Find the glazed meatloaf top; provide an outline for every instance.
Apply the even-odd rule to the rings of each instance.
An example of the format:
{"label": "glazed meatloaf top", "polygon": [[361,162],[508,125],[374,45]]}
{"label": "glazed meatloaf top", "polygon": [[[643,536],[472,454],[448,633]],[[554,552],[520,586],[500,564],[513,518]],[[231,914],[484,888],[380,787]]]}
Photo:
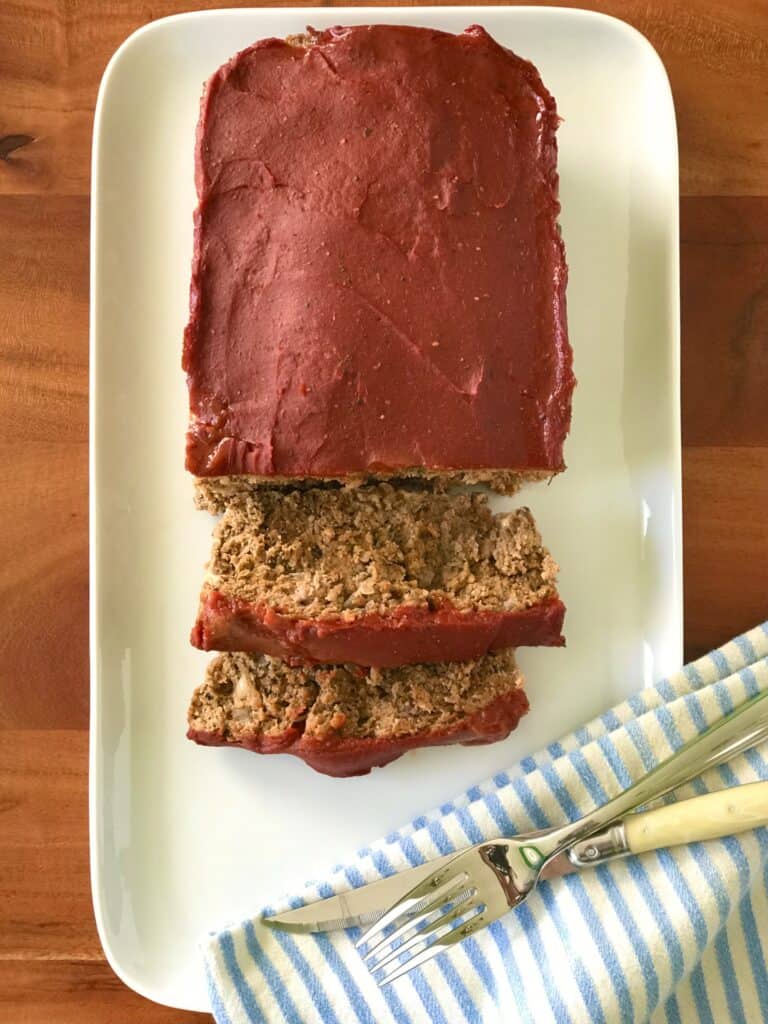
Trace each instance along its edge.
{"label": "glazed meatloaf top", "polygon": [[548,475],[562,469],[573,382],[565,316],[566,264],[557,222],[556,106],[534,66],[502,47],[477,25],[456,36],[428,29],[376,25],[326,30],[306,42],[263,39],[228,62],[209,80],[203,96],[197,141],[196,180],[198,194],[189,320],[184,349],[191,413],[187,449],[187,468],[200,477],[239,475],[260,481],[422,474],[476,480],[510,491],[521,475]]}
{"label": "glazed meatloaf top", "polygon": [[379,671],[341,665],[294,669],[274,659],[238,653],[220,655],[209,666],[204,683],[194,693],[188,715],[188,737],[204,744],[242,746],[261,753],[293,753],[325,774],[341,776],[361,774],[396,758],[409,749],[439,744],[489,742],[505,738],[528,707],[513,652],[509,651],[464,664],[415,666]]}

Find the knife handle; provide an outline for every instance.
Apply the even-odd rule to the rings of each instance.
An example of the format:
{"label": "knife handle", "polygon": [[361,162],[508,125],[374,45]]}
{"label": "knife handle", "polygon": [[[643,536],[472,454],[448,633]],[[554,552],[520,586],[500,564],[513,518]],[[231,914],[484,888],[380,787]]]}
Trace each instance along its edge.
{"label": "knife handle", "polygon": [[732,835],[768,824],[768,781],[740,785],[698,797],[666,805],[649,811],[628,815],[623,822],[628,851],[635,854],[666,847]]}

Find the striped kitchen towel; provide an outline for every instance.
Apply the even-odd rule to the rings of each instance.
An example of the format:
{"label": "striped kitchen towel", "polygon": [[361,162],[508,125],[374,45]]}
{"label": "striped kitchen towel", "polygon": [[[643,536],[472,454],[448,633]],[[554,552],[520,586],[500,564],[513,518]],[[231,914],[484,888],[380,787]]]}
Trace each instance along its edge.
{"label": "striped kitchen towel", "polygon": [[[499,1024],[562,1022],[663,1022],[768,1023],[768,828],[738,836],[630,858],[540,885],[524,905],[475,936],[381,991],[369,976],[353,944],[358,931],[299,936],[269,930],[253,918],[208,937],[203,946],[213,1011],[218,1024],[253,1022],[319,1024]],[[768,627],[766,623],[636,695],[565,738],[367,848],[326,880],[264,911],[275,912],[345,890],[476,842],[573,820],[620,791],[714,721],[768,685]],[[676,795],[686,797],[723,787],[768,778],[768,747],[762,746],[705,775]]]}

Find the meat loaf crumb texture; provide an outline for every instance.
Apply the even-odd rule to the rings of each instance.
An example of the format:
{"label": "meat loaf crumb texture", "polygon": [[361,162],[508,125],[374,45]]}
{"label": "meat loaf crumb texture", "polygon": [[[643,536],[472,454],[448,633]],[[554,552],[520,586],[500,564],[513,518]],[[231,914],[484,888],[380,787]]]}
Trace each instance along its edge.
{"label": "meat loaf crumb texture", "polygon": [[260,41],[225,64],[209,79],[202,102],[196,150],[196,214],[190,316],[183,349],[191,402],[186,465],[196,476],[214,479],[226,490],[229,477],[247,476],[255,483],[407,476],[483,482],[508,492],[521,480],[563,470],[563,443],[569,427],[573,379],[565,316],[566,263],[557,223],[556,106],[533,65],[500,46],[478,25],[458,35],[411,27],[374,25],[331,29],[305,39]]}
{"label": "meat loaf crumb texture", "polygon": [[389,483],[351,489],[265,490],[244,495],[229,504],[215,531],[213,551],[192,640],[202,649],[255,651],[307,662],[346,662],[383,667],[420,662],[470,660],[492,650],[528,644],[560,644],[563,608],[556,591],[557,565],[544,548],[529,509],[494,515],[485,494],[443,494],[395,489]]}
{"label": "meat loaf crumb texture", "polygon": [[264,754],[289,753],[299,757],[320,773],[343,777],[368,773],[372,767],[385,765],[411,749],[435,745],[490,743],[506,738],[529,707],[512,651],[506,651],[461,664],[408,666],[404,668],[366,671],[354,666],[325,666],[294,668],[268,657],[236,653],[220,654],[210,665],[204,682],[194,693],[188,715],[188,737],[201,744],[239,746]]}

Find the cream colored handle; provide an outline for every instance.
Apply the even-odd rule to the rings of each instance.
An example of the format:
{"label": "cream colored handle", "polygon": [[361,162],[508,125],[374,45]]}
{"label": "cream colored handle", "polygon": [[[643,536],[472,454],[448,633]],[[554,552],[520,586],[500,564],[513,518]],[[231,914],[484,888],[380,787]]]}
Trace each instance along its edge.
{"label": "cream colored handle", "polygon": [[630,851],[635,854],[666,847],[732,835],[768,824],[768,781],[736,786],[710,794],[664,806],[650,811],[628,815],[624,820],[625,832]]}

